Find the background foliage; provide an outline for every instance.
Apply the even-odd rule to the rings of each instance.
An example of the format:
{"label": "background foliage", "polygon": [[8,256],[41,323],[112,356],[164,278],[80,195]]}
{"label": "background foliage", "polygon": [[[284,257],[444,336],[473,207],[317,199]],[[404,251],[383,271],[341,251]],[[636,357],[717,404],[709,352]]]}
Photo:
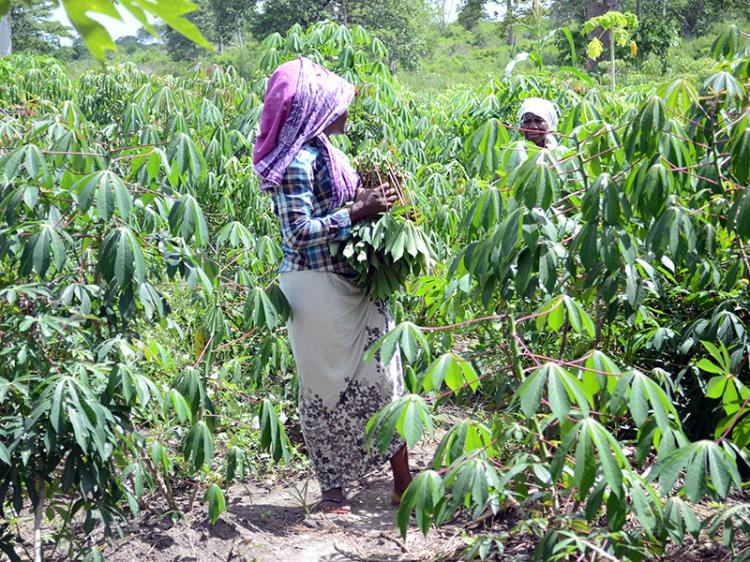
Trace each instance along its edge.
{"label": "background foliage", "polygon": [[[419,475],[406,494],[396,522],[405,533],[412,511],[422,532],[463,512],[474,519],[515,505],[529,523],[538,558],[553,560],[582,555],[638,560],[702,532],[721,538],[740,558],[748,553],[734,537],[748,532],[750,507],[741,501],[721,506],[728,497],[741,498],[750,440],[749,338],[750,132],[748,35],[737,27],[726,27],[701,54],[704,74],[617,82],[582,71],[575,47],[589,40],[579,32],[556,33],[543,5],[527,16],[519,4],[514,17],[526,18],[511,52],[491,22],[478,23],[472,32],[448,29],[435,50],[479,41],[507,57],[528,53],[474,88],[453,86],[438,94],[401,85],[385,42],[358,25],[296,25],[241,48],[258,55],[253,70],[220,67],[175,75],[147,74],[131,62],[72,76],[55,59],[21,54],[0,60],[0,354],[0,504],[9,523],[24,509],[58,524],[57,551],[70,558],[99,545],[71,542],[70,526],[114,530],[151,494],[159,495],[178,518],[174,489],[194,480],[214,522],[226,507],[223,492],[235,480],[255,476],[273,461],[297,460],[296,374],[283,327],[288,308],[274,281],[280,255],[278,225],[252,171],[251,152],[267,76],[280,63],[305,53],[358,85],[349,134],[337,142],[356,157],[388,152],[402,170],[435,254],[435,266],[390,298],[399,325],[369,351],[402,355],[409,393],[374,416],[367,432],[373,447],[388,443],[395,430],[412,446],[434,430],[433,414],[445,404],[470,404],[476,414],[446,429],[429,470]],[[529,96],[547,96],[561,109],[560,147],[547,152],[524,143],[515,127],[520,101]],[[503,542],[490,535],[470,544],[466,557],[488,557]],[[11,556],[16,532],[4,527],[0,547]],[[718,508],[706,517],[695,505],[716,500]]]}

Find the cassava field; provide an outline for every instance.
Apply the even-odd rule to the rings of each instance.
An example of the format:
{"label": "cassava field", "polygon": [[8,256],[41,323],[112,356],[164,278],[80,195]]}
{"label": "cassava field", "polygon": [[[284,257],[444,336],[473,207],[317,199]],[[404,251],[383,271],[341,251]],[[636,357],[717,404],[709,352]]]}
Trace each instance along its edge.
{"label": "cassava field", "polygon": [[[324,23],[265,38],[258,75],[245,79],[229,66],[180,77],[145,73],[132,63],[71,75],[54,59],[21,55],[0,59],[0,547],[12,561],[41,556],[48,560],[537,560],[747,559],[750,555],[750,405],[750,64],[747,35],[730,27],[713,42],[705,80],[676,79],[640,86],[601,85],[578,66],[550,66],[532,53],[528,66],[503,69],[486,85],[421,96],[392,76],[385,45],[361,27]],[[386,447],[396,431],[415,449],[417,474],[397,511],[387,508],[388,475],[379,473],[354,486],[352,517],[332,520],[311,511],[317,494],[297,422],[295,369],[284,329],[288,308],[276,283],[281,237],[270,199],[259,192],[251,156],[267,76],[277,65],[301,53],[326,65],[358,86],[347,135],[336,141],[364,167],[399,178],[404,198],[377,250],[358,241],[375,239],[370,224],[342,252],[380,272],[372,294],[388,294],[398,325],[369,351],[403,359],[408,394],[373,417],[367,432],[372,447]],[[524,142],[516,127],[520,102],[530,96],[547,97],[560,108],[559,148],[541,151]]]}

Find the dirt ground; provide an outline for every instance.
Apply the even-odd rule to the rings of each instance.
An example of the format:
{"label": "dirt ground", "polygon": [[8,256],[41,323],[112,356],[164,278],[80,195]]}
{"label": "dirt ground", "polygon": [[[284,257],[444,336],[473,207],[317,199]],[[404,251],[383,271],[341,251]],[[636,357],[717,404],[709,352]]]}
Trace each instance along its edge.
{"label": "dirt ground", "polygon": [[[215,526],[210,523],[205,502],[195,499],[190,510],[190,488],[175,492],[178,506],[185,515],[174,523],[164,504],[146,505],[132,521],[126,535],[109,546],[102,553],[107,562],[276,562],[364,562],[431,561],[451,562],[461,560],[471,533],[503,534],[504,554],[490,559],[511,562],[529,562],[536,539],[513,528],[522,516],[511,508],[479,524],[463,519],[430,531],[425,538],[412,523],[404,541],[395,526],[396,508],[389,506],[392,482],[388,468],[384,466],[347,490],[352,513],[346,516],[326,516],[311,509],[320,494],[317,482],[309,475],[290,475],[288,480],[265,486],[258,482],[235,484],[225,492],[227,508]],[[730,562],[731,554],[713,541],[686,538],[682,545],[673,545],[660,559],[665,562]],[[423,442],[410,452],[412,469],[418,471],[428,468],[438,441],[434,439]],[[750,538],[738,536],[736,545],[740,551],[749,546]],[[30,543],[18,552],[24,560],[30,552]],[[104,544],[102,537],[92,537],[94,544]],[[734,501],[750,501],[744,493]],[[47,559],[53,545],[48,542]]]}
{"label": "dirt ground", "polygon": [[[384,469],[355,484],[347,493],[353,512],[346,516],[328,516],[307,511],[303,501],[307,482],[307,503],[312,504],[320,496],[315,478],[282,484],[267,488],[257,483],[234,485],[226,493],[227,509],[215,526],[210,523],[205,505],[196,501],[192,511],[175,524],[155,511],[143,510],[133,524],[133,532],[103,552],[107,562],[141,561],[168,562],[192,562],[215,561],[230,562],[271,561],[300,562],[381,561],[430,560],[444,557],[451,558],[464,547],[459,528],[446,526],[425,536],[412,527],[404,541],[395,526],[396,509],[390,506],[392,484],[388,470]],[[431,459],[435,444],[429,443],[412,451],[412,468],[419,470],[426,468]]]}

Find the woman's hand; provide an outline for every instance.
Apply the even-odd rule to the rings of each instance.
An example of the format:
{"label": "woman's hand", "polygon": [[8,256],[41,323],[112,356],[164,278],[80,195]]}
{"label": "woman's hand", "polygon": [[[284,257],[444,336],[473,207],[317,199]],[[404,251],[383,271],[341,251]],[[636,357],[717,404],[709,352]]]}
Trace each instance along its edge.
{"label": "woman's hand", "polygon": [[387,182],[374,189],[358,189],[353,203],[349,210],[351,221],[353,223],[373,215],[380,213],[389,209],[397,199],[397,193],[395,188],[390,187]]}

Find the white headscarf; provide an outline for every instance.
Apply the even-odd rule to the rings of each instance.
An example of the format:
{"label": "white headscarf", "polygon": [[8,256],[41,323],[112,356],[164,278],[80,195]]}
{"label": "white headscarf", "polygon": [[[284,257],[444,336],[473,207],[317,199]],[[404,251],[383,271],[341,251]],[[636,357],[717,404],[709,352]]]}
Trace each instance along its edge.
{"label": "white headscarf", "polygon": [[542,118],[547,124],[549,133],[546,135],[545,142],[547,148],[552,148],[558,143],[552,133],[556,131],[558,120],[557,112],[553,103],[546,99],[535,97],[525,99],[522,103],[519,113],[519,122],[521,122],[525,113],[530,113]]}

